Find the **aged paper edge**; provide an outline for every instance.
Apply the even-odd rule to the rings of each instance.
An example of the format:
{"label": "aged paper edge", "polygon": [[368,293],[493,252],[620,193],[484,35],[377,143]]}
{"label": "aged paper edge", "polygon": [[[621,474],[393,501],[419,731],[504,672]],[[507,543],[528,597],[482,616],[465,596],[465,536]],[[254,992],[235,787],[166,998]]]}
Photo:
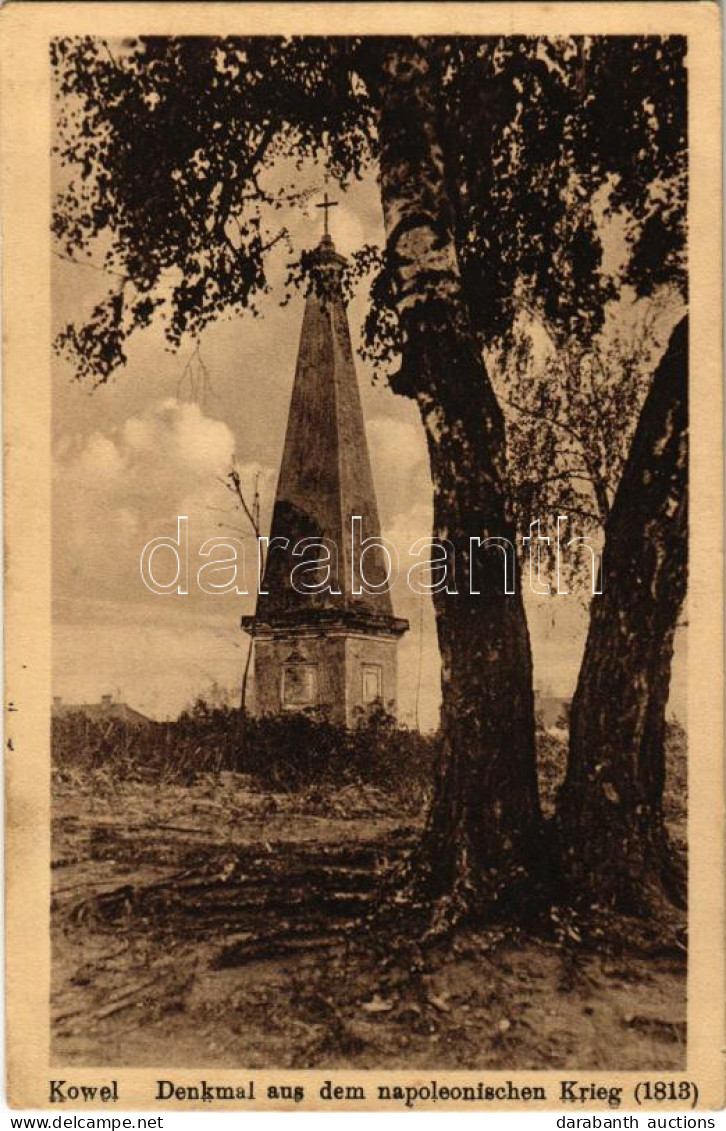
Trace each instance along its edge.
{"label": "aged paper edge", "polygon": [[[77,4],[10,2],[0,10],[0,143],[2,147],[3,324],[6,551],[6,1013],[9,1104],[17,1108],[49,1108],[49,1080],[61,1078],[91,1085],[118,1081],[120,1109],[194,1110],[194,1103],[153,1101],[157,1078],[196,1083],[202,1076],[231,1086],[255,1080],[258,1098],[269,1083],[303,1083],[307,1097],[302,1103],[261,1101],[218,1104],[214,1110],[406,1110],[372,1100],[355,1104],[317,1099],[324,1080],[376,1089],[378,1084],[425,1085],[435,1077],[441,1086],[488,1083],[542,1084],[554,1098],[544,1103],[419,1104],[421,1111],[558,1109],[559,1081],[574,1077],[624,1089],[626,1098],[639,1080],[693,1080],[698,1085],[698,1109],[722,1107],[724,1100],[724,949],[722,706],[722,513],[720,8],[715,3],[313,4]],[[690,941],[689,945],[687,1069],[679,1073],[605,1073],[587,1070],[437,1072],[220,1070],[185,1068],[66,1068],[49,1062],[50,937],[49,726],[51,687],[50,559],[50,94],[48,40],[55,35],[208,34],[272,34],[293,32],[313,34],[384,33],[555,34],[684,34],[689,37],[691,416],[691,547],[688,648]],[[604,1107],[597,1101],[578,1106],[578,1112]]]}

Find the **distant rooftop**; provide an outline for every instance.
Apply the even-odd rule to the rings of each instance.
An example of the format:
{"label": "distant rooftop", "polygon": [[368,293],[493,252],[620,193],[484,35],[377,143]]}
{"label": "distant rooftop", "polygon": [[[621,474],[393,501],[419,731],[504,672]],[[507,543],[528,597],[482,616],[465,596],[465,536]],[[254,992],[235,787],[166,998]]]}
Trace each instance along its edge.
{"label": "distant rooftop", "polygon": [[151,725],[152,721],[146,716],[130,707],[125,703],[115,700],[111,694],[104,694],[98,703],[68,703],[60,696],[53,697],[51,714],[53,718],[62,718],[77,714],[81,714],[92,720],[109,720],[116,719],[133,726],[144,726]]}

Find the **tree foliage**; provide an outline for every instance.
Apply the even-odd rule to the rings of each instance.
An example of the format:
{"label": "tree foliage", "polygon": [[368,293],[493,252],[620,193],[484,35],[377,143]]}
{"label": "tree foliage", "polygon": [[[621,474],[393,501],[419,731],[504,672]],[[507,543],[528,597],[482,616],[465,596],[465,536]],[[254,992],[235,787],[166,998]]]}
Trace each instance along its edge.
{"label": "tree foliage", "polygon": [[[125,360],[125,344],[132,333],[159,318],[171,348],[222,316],[260,310],[259,299],[268,292],[268,252],[285,237],[278,211],[305,195],[294,171],[312,159],[325,159],[330,175],[344,185],[376,160],[375,95],[366,87],[364,58],[371,42],[352,38],[144,38],[119,44],[86,37],[53,41],[52,54],[60,103],[58,157],[69,175],[54,205],[53,226],[60,253],[74,259],[88,255],[108,271],[112,287],[84,325],[66,327],[56,344],[71,356],[79,375],[105,381]],[[458,252],[475,325],[485,343],[509,345],[523,302],[536,307],[558,336],[593,335],[617,284],[603,269],[603,218],[621,213],[630,254],[624,279],[646,294],[665,282],[685,288],[685,41],[679,37],[489,38],[456,37],[429,41],[436,62]],[[352,261],[349,280],[371,275],[371,300],[364,341],[370,356],[387,366],[399,346],[391,298],[391,274],[384,250],[367,246]],[[290,250],[291,280],[305,277],[305,264]]]}
{"label": "tree foliage", "polygon": [[[118,282],[83,327],[67,327],[58,343],[76,356],[79,373],[104,380],[123,362],[127,337],[159,316],[170,345],[178,346],[184,334],[196,336],[216,318],[248,310],[259,313],[259,298],[267,292],[266,255],[285,233],[275,212],[300,197],[293,170],[318,153],[324,139],[332,173],[342,179],[360,172],[370,133],[370,109],[341,77],[335,54],[323,40],[184,38],[142,39],[116,46],[91,37],[53,42],[52,53],[62,103],[57,152],[72,174],[56,202],[52,226],[62,252],[70,258],[100,250],[103,266]],[[284,160],[292,174],[281,187],[269,173]]]}

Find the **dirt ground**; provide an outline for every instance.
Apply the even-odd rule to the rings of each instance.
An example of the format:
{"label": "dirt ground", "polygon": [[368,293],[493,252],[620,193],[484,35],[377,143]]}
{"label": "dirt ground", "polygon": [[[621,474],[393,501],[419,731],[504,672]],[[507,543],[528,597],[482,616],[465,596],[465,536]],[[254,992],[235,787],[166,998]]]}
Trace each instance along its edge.
{"label": "dirt ground", "polygon": [[[418,822],[393,812],[377,791],[349,788],[331,799],[255,793],[248,779],[231,773],[204,777],[189,785],[114,781],[108,773],[55,773],[52,900],[54,1063],[68,1065],[372,1068],[478,1068],[679,1069],[685,1065],[685,962],[672,954],[605,956],[544,941],[470,933],[459,937],[449,955],[431,972],[412,980],[404,970],[388,969],[355,938],[353,922],[376,895],[370,881],[413,841]],[[311,889],[312,875],[324,875],[324,889]]]}

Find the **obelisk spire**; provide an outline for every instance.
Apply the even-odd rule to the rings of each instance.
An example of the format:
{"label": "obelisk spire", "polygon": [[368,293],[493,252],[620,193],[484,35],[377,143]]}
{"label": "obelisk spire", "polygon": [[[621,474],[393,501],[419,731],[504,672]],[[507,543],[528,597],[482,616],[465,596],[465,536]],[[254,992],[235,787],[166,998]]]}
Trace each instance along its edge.
{"label": "obelisk spire", "polygon": [[[342,290],[335,280],[324,296],[312,288],[306,302],[283,453],[273,514],[271,536],[288,540],[290,549],[303,538],[325,538],[335,543],[338,553],[337,593],[322,593],[315,598],[297,593],[289,578],[297,559],[279,551],[269,554],[263,595],[259,599],[258,612],[263,616],[302,612],[313,607],[343,610],[363,609],[368,614],[392,616],[390,594],[375,596],[355,591],[356,564],[351,561],[351,518],[360,516],[363,538],[380,538],[380,524],[366,436],[364,420]],[[328,231],[315,251],[335,272],[343,270],[346,261],[335,250]],[[386,576],[382,552],[372,548],[366,555],[366,570],[370,577]]]}

